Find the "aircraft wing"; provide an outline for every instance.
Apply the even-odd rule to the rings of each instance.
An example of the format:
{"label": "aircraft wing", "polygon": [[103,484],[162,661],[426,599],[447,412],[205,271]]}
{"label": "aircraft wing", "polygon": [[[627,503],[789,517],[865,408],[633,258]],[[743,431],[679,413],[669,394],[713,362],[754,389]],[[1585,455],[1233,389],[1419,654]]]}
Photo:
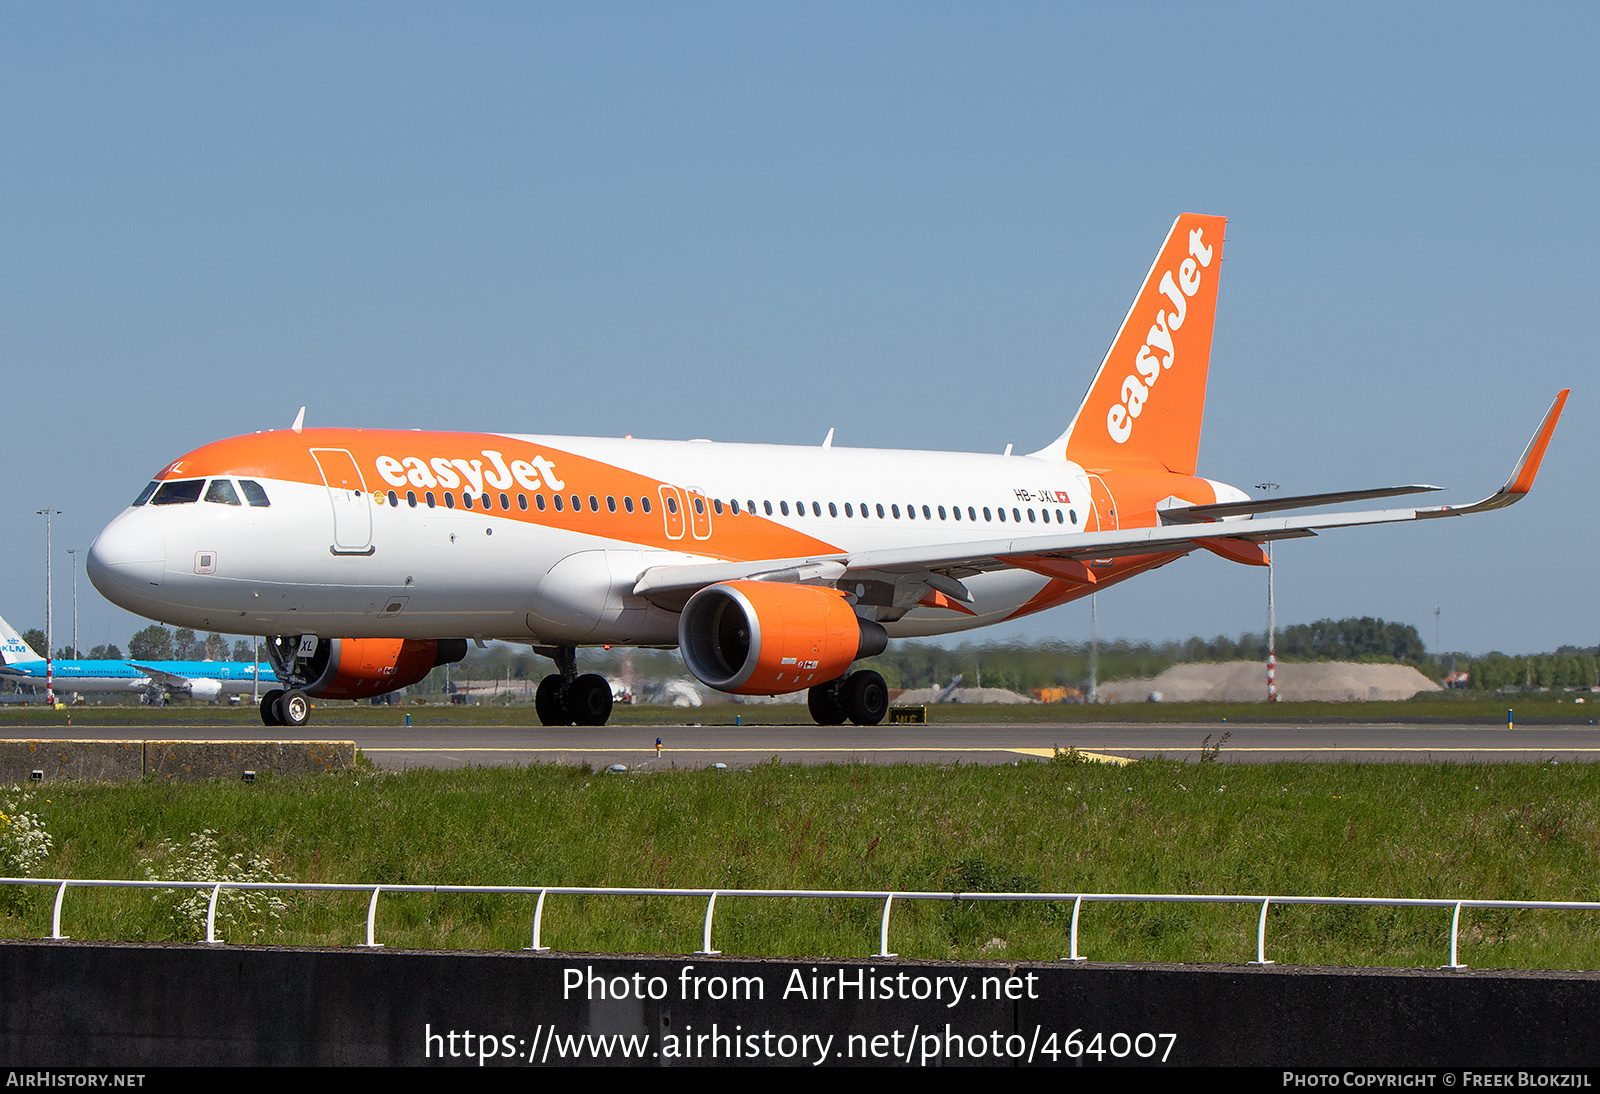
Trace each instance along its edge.
{"label": "aircraft wing", "polygon": [[[1219,514],[1214,511],[1235,506],[1190,507],[1191,511],[1211,509],[1218,519],[1180,520],[1156,526],[1087,533],[1031,535],[787,559],[712,563],[650,568],[640,576],[633,593],[676,611],[701,587],[729,580],[766,580],[848,587],[852,581],[885,580],[919,590],[932,589],[963,603],[973,600],[960,578],[995,569],[1025,569],[1092,585],[1095,581],[1089,562],[1123,556],[1183,553],[1202,547],[1242,562],[1257,562],[1261,542],[1311,536],[1322,530],[1473,514],[1514,504],[1529,492],[1570,390],[1561,390],[1502,489],[1471,505],[1358,511],[1294,517]],[[1302,506],[1329,504],[1328,500],[1391,496],[1437,489],[1423,485],[1280,499]],[[920,601],[897,592],[893,603],[903,607]]]}
{"label": "aircraft wing", "polygon": [[168,689],[186,692],[191,690],[192,679],[164,671],[150,666],[129,662],[132,667],[149,677],[152,682]]}

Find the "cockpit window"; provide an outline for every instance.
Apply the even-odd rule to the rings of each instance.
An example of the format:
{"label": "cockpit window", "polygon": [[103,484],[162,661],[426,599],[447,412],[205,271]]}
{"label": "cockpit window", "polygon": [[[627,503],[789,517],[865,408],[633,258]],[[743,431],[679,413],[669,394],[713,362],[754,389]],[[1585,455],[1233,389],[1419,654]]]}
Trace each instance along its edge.
{"label": "cockpit window", "polygon": [[252,480],[246,480],[240,479],[239,484],[249,505],[255,507],[270,507],[270,502],[264,489],[260,484]]}
{"label": "cockpit window", "polygon": [[157,506],[193,503],[199,500],[205,480],[201,479],[192,480],[173,480],[162,482],[149,503]]}
{"label": "cockpit window", "polygon": [[203,498],[207,502],[238,506],[242,504],[229,479],[213,479]]}
{"label": "cockpit window", "polygon": [[133,507],[143,506],[155,492],[160,485],[160,481],[152,481],[144,488],[132,504]]}

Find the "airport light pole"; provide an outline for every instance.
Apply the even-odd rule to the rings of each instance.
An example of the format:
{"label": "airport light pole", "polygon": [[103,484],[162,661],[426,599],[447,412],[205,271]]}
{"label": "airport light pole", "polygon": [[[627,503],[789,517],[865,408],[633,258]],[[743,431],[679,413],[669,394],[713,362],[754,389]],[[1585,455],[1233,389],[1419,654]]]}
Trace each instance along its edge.
{"label": "airport light pole", "polygon": [[[1267,602],[1267,702],[1278,702],[1278,697],[1275,682],[1275,613],[1274,590],[1273,541],[1268,539],[1266,547],[1268,577]],[[1271,481],[1256,484],[1257,489],[1270,496],[1270,492],[1278,489],[1280,485]]]}
{"label": "airport light pole", "polygon": [[76,556],[80,549],[67,549],[72,562],[72,659],[81,659],[81,654],[77,645],[78,637],[78,607]]}
{"label": "airport light pole", "polygon": [[51,544],[53,515],[60,515],[61,511],[47,508],[36,511],[36,515],[44,515],[46,523],[46,611],[45,630],[46,694],[47,705],[54,706],[52,651],[52,581],[51,560],[52,548]]}

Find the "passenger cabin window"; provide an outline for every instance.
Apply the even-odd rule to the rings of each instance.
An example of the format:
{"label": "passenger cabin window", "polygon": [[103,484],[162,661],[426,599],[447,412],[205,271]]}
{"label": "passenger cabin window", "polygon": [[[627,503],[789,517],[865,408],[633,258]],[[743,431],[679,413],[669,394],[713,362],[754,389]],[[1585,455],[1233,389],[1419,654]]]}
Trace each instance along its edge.
{"label": "passenger cabin window", "polygon": [[162,483],[149,503],[157,506],[193,503],[199,500],[205,480],[201,479],[192,480],[175,480]]}
{"label": "passenger cabin window", "polygon": [[248,504],[253,507],[270,507],[270,502],[264,488],[258,483],[252,480],[243,479],[239,481],[239,486],[243,493]]}
{"label": "passenger cabin window", "polygon": [[242,505],[230,481],[226,479],[213,479],[210,484],[205,494],[204,500],[208,502],[236,506]]}
{"label": "passenger cabin window", "polygon": [[142,490],[136,499],[132,504],[133,507],[143,506],[157,490],[160,485],[160,481],[152,481]]}

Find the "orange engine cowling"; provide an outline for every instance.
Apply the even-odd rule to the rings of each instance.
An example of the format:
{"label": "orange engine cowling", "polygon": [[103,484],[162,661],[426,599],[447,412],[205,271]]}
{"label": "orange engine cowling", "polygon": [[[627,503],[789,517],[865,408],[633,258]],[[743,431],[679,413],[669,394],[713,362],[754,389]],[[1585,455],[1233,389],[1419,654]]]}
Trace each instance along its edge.
{"label": "orange engine cowling", "polygon": [[679,621],[679,641],[685,664],[696,677],[709,686],[725,692],[766,695],[784,694],[822,684],[844,675],[855,658],[877,655],[887,647],[887,634],[879,624],[858,618],[843,593],[828,588],[759,581],[731,581],[708,586],[694,595],[685,606]]}
{"label": "orange engine cowling", "polygon": [[[387,693],[420,681],[437,665],[453,663],[465,657],[467,645],[465,639],[424,639],[346,638],[322,640],[313,655],[298,668],[306,681],[302,688],[306,693],[329,699],[363,699]],[[272,659],[282,676],[279,656]],[[294,648],[292,641],[284,644],[289,650]],[[269,643],[269,655],[275,652]]]}

